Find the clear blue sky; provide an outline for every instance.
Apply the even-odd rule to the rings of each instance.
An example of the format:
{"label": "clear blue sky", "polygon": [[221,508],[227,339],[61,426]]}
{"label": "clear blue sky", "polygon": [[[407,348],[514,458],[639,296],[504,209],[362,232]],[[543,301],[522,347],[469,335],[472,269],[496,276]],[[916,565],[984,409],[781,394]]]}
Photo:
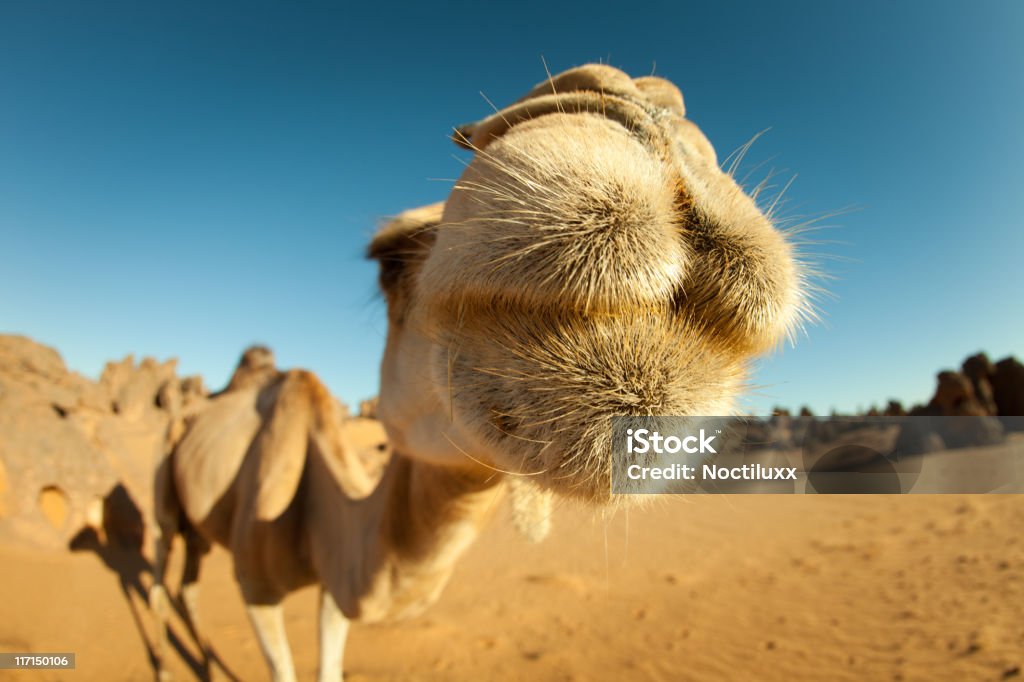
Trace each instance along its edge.
{"label": "clear blue sky", "polygon": [[127,354],[178,357],[184,373],[202,373],[213,388],[225,382],[242,348],[255,341],[271,345],[283,365],[313,368],[348,403],[375,393],[385,327],[373,266],[361,257],[368,236],[384,216],[444,197],[462,165],[447,136],[452,126],[489,113],[481,91],[497,104],[508,103],[544,77],[542,54],[553,72],[598,59],[637,75],[654,72],[682,86],[689,112],[724,156],[766,127],[743,166],[758,180],[771,167],[795,179],[784,213],[814,215],[856,206],[814,237],[833,242],[812,249],[843,258],[824,261],[834,299],[824,301],[825,322],[761,366],[753,380],[763,387],[745,405],[760,412],[775,403],[850,410],[893,396],[915,402],[932,392],[934,372],[983,347],[995,356],[1024,352],[1024,85],[1024,4],[1012,2],[694,2],[579,4],[444,3],[436,6],[375,3],[42,2],[0,3],[0,331],[26,334],[58,348],[72,368],[95,377],[106,360]]}

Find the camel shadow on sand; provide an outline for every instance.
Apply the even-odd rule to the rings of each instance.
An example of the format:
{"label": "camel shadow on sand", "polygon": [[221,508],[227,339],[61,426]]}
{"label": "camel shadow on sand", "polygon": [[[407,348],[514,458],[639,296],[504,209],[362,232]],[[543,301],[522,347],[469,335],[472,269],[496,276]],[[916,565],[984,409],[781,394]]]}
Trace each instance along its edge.
{"label": "camel shadow on sand", "polygon": [[[85,527],[69,542],[69,549],[75,552],[93,552],[116,577],[153,671],[154,679],[158,679],[159,664],[155,643],[147,631],[142,612],[150,612],[147,585],[152,583],[152,565],[142,552],[142,530],[144,526],[142,514],[123,486],[118,483],[105,498],[104,529],[105,541],[93,527]],[[207,681],[211,680],[211,671],[205,667],[202,659],[194,655],[175,632],[173,627],[168,626],[168,640],[172,649],[197,679]],[[181,621],[188,630],[193,642],[200,642],[196,630],[179,598],[171,598],[170,602]],[[210,645],[206,645],[210,664],[219,667],[226,678],[234,682],[241,682]]]}

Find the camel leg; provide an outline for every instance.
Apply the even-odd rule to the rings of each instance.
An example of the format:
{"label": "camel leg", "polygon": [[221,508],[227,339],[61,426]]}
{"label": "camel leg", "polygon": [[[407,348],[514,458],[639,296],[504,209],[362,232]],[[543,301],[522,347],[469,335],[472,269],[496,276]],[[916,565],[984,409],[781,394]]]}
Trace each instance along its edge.
{"label": "camel leg", "polygon": [[327,589],[321,588],[321,597],[319,619],[319,667],[318,682],[338,682],[343,679],[343,661],[345,646],[349,628],[349,622]]}
{"label": "camel leg", "polygon": [[153,574],[153,582],[149,594],[149,606],[157,621],[156,644],[156,671],[158,680],[170,680],[170,672],[165,668],[168,637],[169,602],[164,582],[168,557],[175,534],[175,530],[161,524],[161,528],[156,534],[155,560]]}
{"label": "camel leg", "polygon": [[257,636],[258,642],[270,668],[273,682],[296,682],[293,663],[284,628],[283,609],[281,604],[259,604],[247,603],[247,611]]}
{"label": "camel leg", "polygon": [[165,583],[167,565],[174,539],[179,534],[182,515],[172,475],[172,457],[167,457],[159,464],[154,481],[154,519],[153,536],[155,541],[154,556],[153,579],[149,594],[150,609],[157,621],[155,665],[158,680],[166,681],[172,677],[166,668],[168,645],[168,619],[171,605]]}
{"label": "camel leg", "polygon": [[199,586],[198,581],[202,557],[209,551],[209,544],[193,530],[189,529],[184,533],[186,549],[185,563],[183,568],[180,593],[181,599],[188,621],[189,628],[194,639],[200,650],[204,679],[210,679],[210,649],[199,628],[199,612],[198,608]]}

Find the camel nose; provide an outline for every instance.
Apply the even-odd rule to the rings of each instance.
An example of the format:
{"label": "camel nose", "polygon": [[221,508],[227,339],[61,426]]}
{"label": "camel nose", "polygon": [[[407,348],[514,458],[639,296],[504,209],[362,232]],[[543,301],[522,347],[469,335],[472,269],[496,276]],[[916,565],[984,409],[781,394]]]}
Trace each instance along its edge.
{"label": "camel nose", "polygon": [[667,305],[684,280],[690,254],[678,226],[677,185],[666,165],[618,124],[597,116],[552,114],[515,127],[476,156],[457,183],[447,203],[437,243],[424,265],[422,277],[432,295],[456,297],[461,305],[498,303],[528,310],[551,308],[594,314]]}

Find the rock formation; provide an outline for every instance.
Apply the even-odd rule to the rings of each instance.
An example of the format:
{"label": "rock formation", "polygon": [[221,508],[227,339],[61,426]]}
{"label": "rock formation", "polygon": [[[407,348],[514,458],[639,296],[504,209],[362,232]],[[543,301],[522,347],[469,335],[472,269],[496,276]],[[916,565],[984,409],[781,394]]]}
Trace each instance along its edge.
{"label": "rock formation", "polygon": [[53,548],[64,547],[85,526],[100,524],[115,540],[136,543],[140,529],[128,509],[145,510],[151,508],[153,468],[167,448],[173,425],[205,399],[201,381],[196,378],[178,379],[174,361],[160,363],[148,358],[137,365],[131,357],[107,365],[97,383],[67,369],[58,352],[24,337],[0,335],[0,537],[21,544]]}
{"label": "rock formation", "polygon": [[[1005,417],[1024,417],[1024,365],[1014,357],[1008,357],[999,361],[995,366],[990,378],[994,401],[997,407],[998,415]],[[1006,424],[1013,424],[1016,430],[1024,429],[1024,418],[1015,420],[1006,420]]]}
{"label": "rock formation", "polygon": [[890,399],[883,413],[884,416],[892,417],[893,416],[906,416],[907,412],[902,403],[898,400]]}
{"label": "rock formation", "polygon": [[937,385],[935,393],[928,405],[933,414],[944,416],[983,416],[989,414],[988,410],[978,402],[972,383],[965,375],[950,370],[940,372],[937,376]]}
{"label": "rock formation", "polygon": [[992,399],[993,392],[989,380],[991,364],[982,352],[968,358],[963,364],[964,373],[948,370],[938,373],[935,394],[927,405],[910,410],[910,418],[902,429],[897,446],[905,454],[919,454],[940,449],[990,445],[1005,440],[1005,427],[996,416],[996,405]]}
{"label": "rock formation", "polygon": [[378,405],[378,398],[377,396],[364,400],[359,403],[359,415],[357,416],[370,419],[377,419]]}
{"label": "rock formation", "polygon": [[961,369],[962,373],[971,383],[976,401],[981,408],[989,415],[997,415],[998,411],[994,398],[991,380],[995,368],[985,353],[980,352],[965,359]]}

